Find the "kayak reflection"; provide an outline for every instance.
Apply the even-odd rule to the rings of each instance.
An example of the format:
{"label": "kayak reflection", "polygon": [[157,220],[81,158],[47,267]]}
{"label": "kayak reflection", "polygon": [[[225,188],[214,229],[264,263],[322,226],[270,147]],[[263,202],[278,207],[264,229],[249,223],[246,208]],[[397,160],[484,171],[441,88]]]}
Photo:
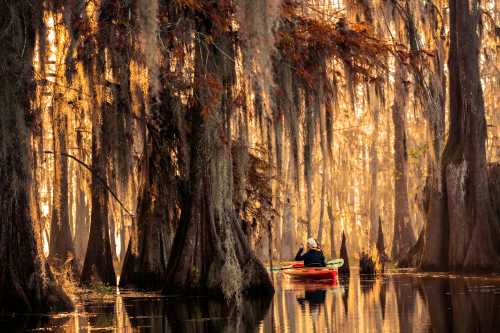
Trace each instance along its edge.
{"label": "kayak reflection", "polygon": [[301,305],[302,309],[303,311],[307,303],[312,311],[317,310],[321,307],[320,306],[324,304],[326,299],[326,289],[316,289],[314,290],[305,290],[304,295],[302,296],[297,297],[297,302]]}

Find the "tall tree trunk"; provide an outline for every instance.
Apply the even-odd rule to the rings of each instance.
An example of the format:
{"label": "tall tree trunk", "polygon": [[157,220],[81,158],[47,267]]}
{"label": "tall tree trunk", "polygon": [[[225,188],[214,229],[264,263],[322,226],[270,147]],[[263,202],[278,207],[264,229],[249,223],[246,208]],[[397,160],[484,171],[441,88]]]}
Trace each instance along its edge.
{"label": "tall tree trunk", "polygon": [[336,258],[335,238],[335,219],[333,211],[333,208],[330,203],[329,203],[327,207],[327,211],[329,219],[330,227],[330,243],[331,259]]}
{"label": "tall tree trunk", "polygon": [[106,125],[110,122],[109,117],[111,112],[108,105],[105,103],[94,108],[92,119],[92,166],[93,170],[92,177],[92,200],[91,221],[89,239],[85,259],[81,276],[81,283],[88,284],[104,283],[113,286],[117,283],[113,264],[113,258],[111,250],[108,220],[108,191],[104,182],[107,178],[109,151],[109,143],[111,139],[106,136],[108,130]]}
{"label": "tall tree trunk", "polygon": [[[321,107],[321,102],[322,101],[318,100],[317,111],[319,112],[318,116],[320,128],[319,134],[320,136],[320,143],[322,163],[321,187],[320,208],[320,213],[318,229],[317,239],[320,244],[322,243],[322,240],[324,225],[325,207],[327,198],[326,191],[330,181],[328,164],[329,158],[327,143],[326,122],[326,107]],[[317,90],[321,97],[322,89]],[[319,79],[318,82],[322,82]]]}
{"label": "tall tree trunk", "polygon": [[379,129],[380,96],[377,85],[374,90],[370,94],[370,99],[374,102],[372,119],[374,128],[370,140],[371,140],[369,153],[370,159],[370,193],[369,206],[370,228],[370,236],[369,240],[372,245],[376,243],[378,232],[379,213],[378,200],[378,151],[377,149]]}
{"label": "tall tree trunk", "polygon": [[[325,203],[326,197],[325,199],[326,185],[326,175],[324,174],[323,173],[321,182],[322,182],[321,188],[320,209],[319,223],[318,226],[317,240],[319,244],[322,244],[323,231],[324,227],[324,221]],[[327,172],[324,168],[324,172]]]}
{"label": "tall tree trunk", "polygon": [[8,25],[2,24],[0,59],[0,149],[0,224],[0,299],[0,312],[43,312],[72,309],[71,301],[56,283],[42,252],[41,228],[34,200],[36,188],[36,182],[34,178],[32,141],[33,129],[39,120],[38,114],[31,109],[31,99],[34,94],[34,78],[33,59],[37,29],[43,25],[43,12],[41,4],[24,1],[3,1],[0,5],[0,22],[12,22]]}
{"label": "tall tree trunk", "polygon": [[[487,176],[485,147],[486,133],[485,114],[479,67],[479,54],[480,42],[477,34],[478,22],[480,18],[479,2],[475,0],[450,0],[450,46],[448,63],[450,100],[449,134],[443,157],[443,180],[445,193],[444,197],[445,209],[442,222],[449,231],[448,265],[451,270],[490,270],[499,268],[499,258],[493,247],[493,242],[499,239],[492,224],[498,223],[492,212]],[[443,236],[442,243],[447,241]]]}
{"label": "tall tree trunk", "polygon": [[415,242],[415,236],[411,224],[408,197],[408,168],[407,163],[408,159],[406,133],[406,118],[408,91],[406,74],[406,70],[401,62],[397,59],[395,81],[396,86],[394,103],[392,107],[392,114],[394,126],[394,176],[395,180],[394,187],[395,212],[394,221],[394,233],[391,256],[395,261],[406,254]]}
{"label": "tall tree trunk", "polygon": [[[53,179],[52,206],[52,214],[50,242],[50,254],[49,258],[59,265],[63,263],[68,259],[73,259],[73,263],[77,263],[76,262],[70,224],[69,189],[69,174],[67,154],[68,130],[68,102],[67,98],[68,94],[68,90],[63,84],[53,84],[53,95],[51,109],[51,114],[53,141],[53,156],[54,160]],[[64,58],[67,52],[65,36],[65,31],[55,21],[54,34],[55,32],[56,59],[56,63],[64,63]],[[64,66],[57,66],[55,70],[55,79],[64,83]],[[52,8],[55,17],[59,12],[58,8]],[[72,265],[76,272],[77,265]]]}
{"label": "tall tree trunk", "polygon": [[[73,241],[76,256],[78,263],[83,263],[87,247],[89,231],[90,210],[86,198],[86,194],[88,186],[87,171],[80,166],[76,169],[76,196],[75,194],[76,206],[75,233]],[[82,161],[87,161],[89,156],[85,149],[84,134],[81,129],[85,128],[85,121],[86,115],[84,111],[82,111],[77,114],[77,125],[78,129],[76,132],[77,158]]]}
{"label": "tall tree trunk", "polygon": [[[428,175],[425,190],[424,207],[426,219],[423,230],[423,245],[419,260],[419,266],[424,269],[438,271],[447,269],[446,255],[448,244],[444,241],[447,230],[442,222],[444,207],[442,181],[442,152],[445,128],[445,117],[446,101],[445,97],[446,87],[446,81],[444,69],[445,61],[445,25],[443,21],[440,30],[436,34],[436,55],[433,59],[433,67],[429,83],[427,85],[423,74],[424,69],[416,66],[415,81],[424,106],[424,114],[427,119],[427,131],[431,148],[428,161]],[[434,19],[438,22],[440,12],[444,12],[443,0],[437,0],[436,5],[439,12],[435,14]],[[410,26],[414,26],[412,11],[407,4],[406,9],[410,19]],[[411,39],[417,39],[416,28],[409,29]],[[415,42],[410,44],[416,53],[420,51],[413,45],[421,45]]]}
{"label": "tall tree trunk", "polygon": [[312,164],[314,144],[315,126],[314,113],[315,95],[310,89],[306,89],[305,98],[305,127],[304,150],[304,174],[306,185],[306,208],[307,238],[312,237],[312,222],[313,190],[312,185],[313,175]]}
{"label": "tall tree trunk", "polygon": [[67,117],[64,113],[62,106],[61,96],[56,96],[55,105],[52,106],[53,136],[54,176],[52,200],[52,204],[53,208],[52,213],[50,242],[50,258],[60,264],[64,263],[68,258],[74,258],[74,250],[70,226],[68,200],[68,163],[67,158],[63,155],[67,154],[66,144],[67,132]]}
{"label": "tall tree trunk", "polygon": [[[230,142],[224,141],[230,138],[229,110],[232,100],[231,91],[234,80],[234,64],[226,58],[234,54],[233,41],[230,32],[222,32],[205,13],[198,12],[196,21],[199,34],[196,39],[195,58],[195,96],[191,110],[191,134],[190,141],[191,153],[188,195],[183,204],[180,221],[174,240],[168,265],[164,293],[203,294],[210,294],[230,300],[235,299],[243,292],[258,293],[268,293],[274,291],[270,279],[264,267],[251,250],[243,233],[233,205],[232,180],[232,162]],[[218,1],[210,3],[210,10],[214,10],[222,19],[228,14]],[[207,44],[202,35],[213,36],[213,41]],[[215,85],[222,89],[214,89]]]}

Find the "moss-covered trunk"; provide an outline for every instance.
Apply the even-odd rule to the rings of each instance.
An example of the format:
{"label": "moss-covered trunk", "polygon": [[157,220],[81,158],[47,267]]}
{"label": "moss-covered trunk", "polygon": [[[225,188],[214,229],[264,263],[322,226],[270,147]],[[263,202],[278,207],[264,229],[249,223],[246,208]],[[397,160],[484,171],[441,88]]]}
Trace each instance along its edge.
{"label": "moss-covered trunk", "polygon": [[[268,293],[273,291],[269,277],[263,265],[254,255],[242,230],[233,205],[232,180],[232,161],[230,139],[230,119],[229,114],[232,101],[232,86],[234,82],[234,64],[226,57],[234,54],[232,32],[219,31],[219,25],[215,25],[206,12],[198,12],[196,21],[198,34],[195,43],[195,98],[190,112],[191,122],[189,186],[187,197],[184,202],[168,265],[164,293],[211,294],[229,299],[233,299],[246,292]],[[206,5],[221,17],[227,17],[227,8],[216,0]],[[203,36],[213,36],[211,41]]]}
{"label": "moss-covered trunk", "polygon": [[[0,4],[0,20],[2,27],[0,58],[0,162],[0,227],[0,301],[0,312],[45,312],[59,310],[68,310],[72,308],[71,301],[56,283],[42,252],[41,228],[34,200],[35,187],[33,161],[32,139],[39,115],[30,108],[34,91],[34,80],[33,57],[37,30],[42,24],[42,7],[25,1],[5,1]],[[2,22],[11,22],[7,26]]]}

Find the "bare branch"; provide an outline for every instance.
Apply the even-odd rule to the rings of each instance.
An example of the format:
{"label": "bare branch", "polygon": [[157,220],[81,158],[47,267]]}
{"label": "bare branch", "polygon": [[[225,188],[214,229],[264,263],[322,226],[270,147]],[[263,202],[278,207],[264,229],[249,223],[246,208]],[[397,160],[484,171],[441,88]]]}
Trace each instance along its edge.
{"label": "bare branch", "polygon": [[[98,174],[94,172],[90,166],[76,157],[72,155],[65,153],[58,153],[62,156],[64,156],[70,158],[75,161],[81,165],[86,169],[93,175],[104,185],[107,190],[119,204],[126,213],[131,216],[134,216],[124,205],[122,202],[115,193],[109,186],[105,180]],[[44,151],[45,154],[55,154],[55,152],[51,151]]]}

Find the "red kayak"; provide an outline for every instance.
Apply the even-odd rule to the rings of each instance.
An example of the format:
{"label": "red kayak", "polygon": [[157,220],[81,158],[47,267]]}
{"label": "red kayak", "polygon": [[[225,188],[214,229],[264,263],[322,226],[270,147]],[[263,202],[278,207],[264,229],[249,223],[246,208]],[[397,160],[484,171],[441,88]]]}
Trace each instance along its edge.
{"label": "red kayak", "polygon": [[337,276],[337,268],[313,267],[303,267],[301,268],[293,266],[295,268],[286,269],[282,271],[289,276],[295,279],[308,280],[335,280]]}

